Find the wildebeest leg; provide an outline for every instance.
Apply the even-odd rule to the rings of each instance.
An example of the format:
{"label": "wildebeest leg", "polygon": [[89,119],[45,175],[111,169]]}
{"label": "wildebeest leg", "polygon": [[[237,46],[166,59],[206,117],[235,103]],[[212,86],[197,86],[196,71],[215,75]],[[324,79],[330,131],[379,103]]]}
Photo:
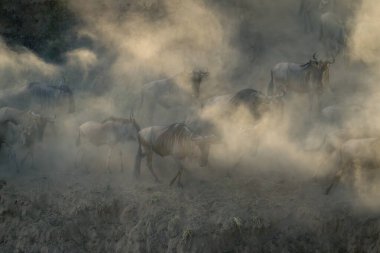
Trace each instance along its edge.
{"label": "wildebeest leg", "polygon": [[179,167],[177,174],[174,176],[170,183],[170,185],[171,187],[178,177],[177,186],[179,187],[183,187],[182,183],[181,182],[181,177],[183,172],[183,168],[184,169],[182,164],[179,160],[175,159],[175,160]]}
{"label": "wildebeest leg", "polygon": [[147,112],[147,118],[148,122],[153,123],[154,121],[155,108],[155,104],[154,103],[150,101],[148,105]]}
{"label": "wildebeest leg", "polygon": [[12,161],[15,165],[17,173],[19,173],[20,169],[20,167],[17,161],[17,157],[16,153],[12,147],[7,144],[6,144],[8,147],[8,157],[9,161]]}
{"label": "wildebeest leg", "polygon": [[82,164],[84,167],[84,172],[86,173],[88,172],[88,168],[86,163],[85,162],[85,157],[86,153],[84,148],[82,147],[78,150],[77,155],[75,161],[75,169],[79,168]]}
{"label": "wildebeest leg", "polygon": [[314,105],[313,107],[314,101],[313,102],[314,98],[314,97],[312,93],[313,92],[309,92],[308,96],[309,98],[309,112],[312,113],[313,113],[313,109]]}
{"label": "wildebeest leg", "polygon": [[154,152],[150,151],[146,153],[147,164],[148,168],[155,179],[156,182],[160,182],[154,171],[152,167],[153,153]]}
{"label": "wildebeest leg", "polygon": [[343,169],[340,169],[335,175],[331,183],[326,190],[325,194],[328,195],[332,188],[340,179],[343,173]]}
{"label": "wildebeest leg", "polygon": [[31,168],[33,169],[34,168],[35,160],[34,151],[32,148],[31,153]]}
{"label": "wildebeest leg", "polygon": [[320,114],[321,106],[321,96],[322,95],[318,94],[316,96],[316,110],[317,114]]}
{"label": "wildebeest leg", "polygon": [[32,167],[31,165],[32,169],[33,167],[34,162],[33,159],[34,161],[32,151],[28,150],[26,154],[22,160],[21,159],[21,164],[23,167],[29,157],[31,160]]}
{"label": "wildebeest leg", "polygon": [[143,157],[142,153],[142,149],[140,141],[139,140],[139,144],[137,153],[135,157],[134,171],[134,175],[137,179],[139,177],[140,173],[141,161]]}
{"label": "wildebeest leg", "polygon": [[122,151],[120,148],[119,153],[120,157],[121,169],[122,173],[124,171],[123,160],[123,156]]}
{"label": "wildebeest leg", "polygon": [[107,169],[109,173],[111,172],[110,169],[110,159],[112,154],[113,148],[113,146],[109,146],[109,150],[107,156],[106,167],[106,171]]}
{"label": "wildebeest leg", "polygon": [[306,10],[304,10],[304,23],[305,21],[304,27],[304,31],[307,32],[312,32],[313,28],[312,29],[311,19],[311,15],[310,11]]}
{"label": "wildebeest leg", "polygon": [[309,108],[310,112],[310,116],[316,116],[318,114],[319,110],[319,95],[312,94],[318,91],[311,91],[309,94],[309,98],[310,106]]}

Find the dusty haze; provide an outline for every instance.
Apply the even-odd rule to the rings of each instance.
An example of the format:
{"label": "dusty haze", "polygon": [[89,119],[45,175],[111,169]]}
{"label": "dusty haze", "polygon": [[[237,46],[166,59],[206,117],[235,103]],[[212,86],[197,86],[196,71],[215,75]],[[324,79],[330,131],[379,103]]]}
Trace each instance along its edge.
{"label": "dusty haze", "polygon": [[[154,168],[163,183],[155,183],[143,163],[141,180],[135,180],[131,172],[138,144],[132,141],[122,145],[125,172],[119,172],[119,154],[112,155],[110,175],[105,170],[106,148],[87,147],[87,168],[74,168],[79,150],[75,145],[79,125],[90,120],[102,120],[108,116],[129,117],[131,111],[142,127],[152,124],[146,115],[147,108],[139,106],[141,89],[145,83],[174,76],[178,88],[191,95],[189,75],[194,68],[207,69],[211,75],[202,83],[200,100],[182,107],[168,109],[158,106],[153,124],[162,125],[184,120],[190,113],[201,113],[199,104],[209,98],[251,87],[266,93],[272,65],[284,61],[306,63],[316,51],[320,59],[331,59],[319,40],[319,8],[314,10],[314,30],[306,33],[299,12],[300,0],[269,1],[165,0],[122,1],[118,0],[74,1],[7,1],[0,4],[0,88],[4,90],[22,86],[34,80],[56,84],[63,80],[74,90],[77,110],[74,114],[45,110],[40,113],[56,116],[57,135],[48,130],[45,141],[37,146],[35,168],[24,167],[19,173],[8,161],[5,153],[1,155],[0,179],[7,182],[0,192],[0,251],[11,252],[277,252],[281,249],[285,252],[378,252],[380,245],[376,235],[379,230],[378,171],[362,168],[340,183],[329,196],[323,194],[339,165],[339,151],[324,150],[323,141],[341,129],[349,129],[350,136],[377,137],[380,130],[378,97],[380,93],[379,57],[380,21],[378,17],[380,6],[377,0],[336,0],[328,10],[337,15],[348,33],[347,45],[330,68],[330,84],[332,92],[325,92],[322,98],[322,108],[337,105],[341,108],[338,117],[312,116],[308,110],[308,96],[292,94],[287,97],[283,120],[267,115],[256,127],[246,111],[241,111],[228,121],[218,119],[214,123],[223,130],[226,145],[214,145],[211,149],[209,168],[198,168],[197,162],[189,161],[184,176],[184,188],[169,187],[168,182],[176,171],[175,163],[169,158],[154,157]],[[237,129],[249,129],[242,133]]]}

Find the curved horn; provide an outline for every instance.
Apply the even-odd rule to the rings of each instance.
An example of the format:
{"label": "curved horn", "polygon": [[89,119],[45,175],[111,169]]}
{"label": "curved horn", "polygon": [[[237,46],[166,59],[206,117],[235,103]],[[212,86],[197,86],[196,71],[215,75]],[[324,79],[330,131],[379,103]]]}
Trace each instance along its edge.
{"label": "curved horn", "polygon": [[316,62],[317,60],[317,53],[315,53],[317,52],[313,53],[312,57]]}

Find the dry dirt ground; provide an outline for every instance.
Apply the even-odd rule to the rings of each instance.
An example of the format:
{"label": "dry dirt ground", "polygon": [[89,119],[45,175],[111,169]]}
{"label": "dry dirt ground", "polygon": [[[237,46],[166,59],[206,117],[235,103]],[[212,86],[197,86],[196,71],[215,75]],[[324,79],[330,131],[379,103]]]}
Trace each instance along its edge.
{"label": "dry dirt ground", "polygon": [[281,171],[280,164],[278,170],[260,168],[253,169],[255,165],[239,165],[246,170],[228,170],[214,166],[203,170],[195,166],[184,173],[184,188],[169,187],[168,183],[175,170],[169,166],[165,167],[166,162],[159,161],[161,184],[154,183],[147,171],[143,171],[141,179],[137,181],[132,178],[130,166],[123,172],[114,169],[110,175],[100,169],[90,171],[78,170],[65,166],[27,169],[17,174],[3,164],[0,168],[0,252],[268,252],[380,252],[379,232],[380,228],[380,220],[375,210],[363,207],[355,194],[343,184],[336,188],[332,195],[326,196],[323,192],[328,182],[324,179],[312,179]]}

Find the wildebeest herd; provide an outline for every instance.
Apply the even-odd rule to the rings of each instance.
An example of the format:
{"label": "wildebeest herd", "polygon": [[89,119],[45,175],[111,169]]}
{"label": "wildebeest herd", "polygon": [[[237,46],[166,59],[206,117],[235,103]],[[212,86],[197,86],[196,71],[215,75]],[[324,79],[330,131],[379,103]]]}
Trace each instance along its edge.
{"label": "wildebeest herd", "polygon": [[[110,162],[114,150],[121,142],[130,141],[137,143],[137,152],[134,164],[134,176],[139,177],[142,158],[146,159],[147,166],[156,181],[160,181],[153,168],[153,154],[163,157],[172,156],[177,163],[178,171],[171,181],[170,185],[177,181],[178,186],[182,186],[181,179],[185,165],[182,161],[186,158],[198,157],[200,167],[207,166],[210,150],[214,144],[229,145],[225,127],[230,129],[237,126],[227,126],[226,122],[234,121],[234,116],[239,112],[249,123],[234,129],[235,132],[243,132],[259,123],[263,117],[277,113],[281,120],[284,115],[283,108],[289,93],[300,93],[307,94],[309,99],[310,112],[322,113],[327,110],[321,108],[321,96],[329,87],[330,66],[335,63],[335,58],[345,46],[346,34],[342,25],[331,12],[324,12],[320,18],[320,39],[326,49],[327,55],[334,55],[330,59],[320,60],[315,52],[306,63],[279,62],[270,69],[269,83],[266,94],[253,88],[245,88],[230,94],[219,94],[201,101],[202,85],[210,75],[207,69],[194,69],[187,77],[191,86],[187,92],[176,84],[175,76],[147,83],[141,86],[141,92],[135,107],[141,108],[144,104],[147,108],[144,113],[149,120],[150,126],[142,128],[134,117],[133,109],[129,119],[111,116],[101,121],[87,121],[78,126],[76,144],[79,148],[85,142],[94,146],[107,146],[109,150],[107,155],[105,168],[110,172]],[[54,126],[54,118],[42,116],[42,108],[64,108],[69,113],[76,113],[74,94],[70,87],[63,82],[58,85],[53,85],[36,82],[31,82],[22,88],[3,91],[0,98],[0,143],[2,148],[8,150],[10,161],[14,162],[19,169],[30,156],[32,165],[34,160],[33,149],[36,142],[41,141],[48,125]],[[360,159],[363,164],[374,163],[375,151],[379,141],[377,138],[365,138],[338,142],[333,148],[341,155],[340,169],[326,191],[328,193],[337,180],[341,177],[342,171],[351,166],[355,159]],[[155,121],[153,117],[157,106],[168,109],[177,107],[184,103],[189,103],[194,110],[176,116],[186,119],[164,126],[154,125]],[[315,0],[301,0],[300,13],[304,19],[305,31],[313,30],[312,12]],[[76,167],[87,167],[84,157],[84,148],[76,157]],[[120,166],[124,170],[123,153],[119,146]],[[19,150],[27,150],[23,158],[18,160]],[[328,1],[319,2],[319,9],[325,9]],[[144,114],[139,109],[138,114]]]}

